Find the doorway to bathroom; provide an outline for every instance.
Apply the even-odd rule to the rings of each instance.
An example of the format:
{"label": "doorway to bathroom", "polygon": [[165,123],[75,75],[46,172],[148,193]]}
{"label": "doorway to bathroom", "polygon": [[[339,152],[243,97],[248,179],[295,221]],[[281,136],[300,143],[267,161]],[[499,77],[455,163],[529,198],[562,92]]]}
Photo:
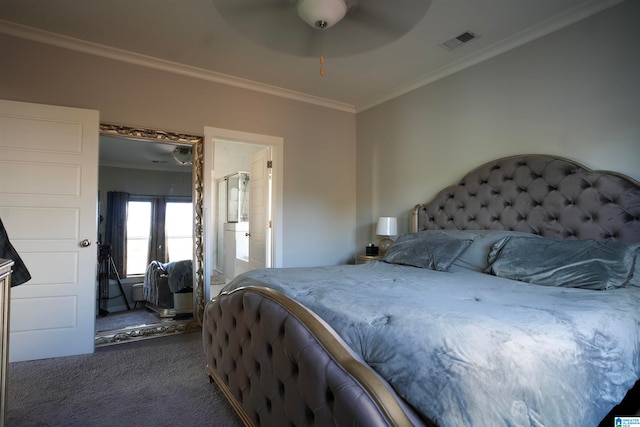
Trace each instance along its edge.
{"label": "doorway to bathroom", "polygon": [[249,270],[281,266],[279,245],[281,241],[281,200],[277,195],[281,194],[282,178],[281,164],[282,152],[282,138],[206,127],[205,132],[205,157],[204,169],[209,178],[205,180],[205,206],[209,207],[209,215],[205,215],[207,222],[205,226],[207,233],[205,250],[210,268],[207,273],[211,284],[209,292],[214,297],[223,286],[239,274]]}

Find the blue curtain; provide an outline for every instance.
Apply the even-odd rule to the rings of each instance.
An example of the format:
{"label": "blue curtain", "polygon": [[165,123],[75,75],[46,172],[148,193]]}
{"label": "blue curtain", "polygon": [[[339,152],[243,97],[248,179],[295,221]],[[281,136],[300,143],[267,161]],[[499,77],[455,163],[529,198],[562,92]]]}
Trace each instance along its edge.
{"label": "blue curtain", "polygon": [[166,219],[166,199],[162,197],[156,197],[152,202],[151,226],[148,256],[148,264],[155,260],[165,264],[168,260],[168,253],[165,227]]}
{"label": "blue curtain", "polygon": [[126,228],[127,218],[127,205],[130,197],[129,193],[111,191],[107,193],[107,216],[105,236],[105,242],[113,260],[120,277],[126,277],[126,246],[127,232]]}

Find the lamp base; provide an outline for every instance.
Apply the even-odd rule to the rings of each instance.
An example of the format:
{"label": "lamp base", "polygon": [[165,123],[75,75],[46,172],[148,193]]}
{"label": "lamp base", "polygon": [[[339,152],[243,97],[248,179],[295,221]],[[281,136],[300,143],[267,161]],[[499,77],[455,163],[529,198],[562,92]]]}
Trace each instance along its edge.
{"label": "lamp base", "polygon": [[379,250],[380,256],[384,257],[388,249],[394,242],[393,240],[388,237],[385,237],[380,240],[379,245]]}

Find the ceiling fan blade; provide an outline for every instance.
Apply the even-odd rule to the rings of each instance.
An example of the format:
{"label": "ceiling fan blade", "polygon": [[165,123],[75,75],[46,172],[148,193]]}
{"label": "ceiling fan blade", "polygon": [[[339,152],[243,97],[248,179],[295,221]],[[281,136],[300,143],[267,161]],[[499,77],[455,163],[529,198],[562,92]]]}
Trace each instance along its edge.
{"label": "ceiling fan blade", "polygon": [[322,52],[322,35],[320,31],[314,29],[307,24],[300,20],[300,22],[291,23],[291,22],[272,28],[260,35],[257,41],[266,46],[278,51],[296,56],[307,57],[319,56]]}
{"label": "ceiling fan blade", "polygon": [[392,2],[385,0],[358,0],[348,12],[343,20],[327,31],[325,45],[326,56],[342,57],[367,52],[379,48],[392,42],[403,36],[416,26],[424,17],[432,2],[431,0],[396,0]]}
{"label": "ceiling fan blade", "polygon": [[220,13],[239,33],[270,49],[297,56],[318,56],[323,53],[327,56],[339,57],[362,53],[378,48],[401,37],[413,28],[424,16],[431,4],[431,0],[348,0],[349,9],[344,19],[326,30],[314,29],[302,20],[297,12],[296,6],[297,0],[212,0]]}
{"label": "ceiling fan blade", "polygon": [[222,16],[240,33],[253,41],[271,49],[296,56],[312,56],[316,54],[313,41],[315,31],[298,16],[295,0],[213,0],[216,7]]}
{"label": "ceiling fan blade", "polygon": [[318,57],[323,54],[323,33],[310,27],[311,31],[304,32],[304,35],[301,35],[298,41],[299,48],[297,56],[312,57]]}
{"label": "ceiling fan blade", "polygon": [[228,14],[241,13],[258,13],[268,9],[281,8],[291,8],[293,0],[212,0],[213,4],[221,13],[224,17]]}
{"label": "ceiling fan blade", "polygon": [[363,25],[369,26],[376,31],[382,32],[394,37],[399,37],[405,34],[410,30],[422,19],[430,5],[431,1],[419,0],[395,0],[391,6],[389,0],[360,0],[353,8],[345,18],[349,21],[355,21]]}

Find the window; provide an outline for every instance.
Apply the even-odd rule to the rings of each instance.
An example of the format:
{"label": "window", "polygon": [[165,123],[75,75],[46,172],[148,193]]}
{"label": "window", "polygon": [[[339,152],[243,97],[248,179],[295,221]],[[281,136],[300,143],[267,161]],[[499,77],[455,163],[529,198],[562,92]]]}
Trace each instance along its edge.
{"label": "window", "polygon": [[176,202],[168,202],[166,206],[166,236],[169,261],[175,261],[192,259],[193,255],[193,212],[192,203]]}
{"label": "window", "polygon": [[[129,200],[127,207],[127,252],[126,260],[127,276],[145,274],[149,259],[149,247],[163,247],[163,242],[152,241],[152,239],[164,239],[167,247],[168,259],[158,261],[165,262],[192,259],[193,255],[193,207],[191,202],[172,201],[160,202],[156,199],[147,200]],[[165,228],[164,233],[153,233],[152,214],[155,202],[157,210],[164,207]]]}
{"label": "window", "polygon": [[148,262],[149,243],[150,239],[151,221],[151,202],[135,201],[129,201],[127,207],[127,234],[126,269],[127,275],[137,275],[145,273]]}

